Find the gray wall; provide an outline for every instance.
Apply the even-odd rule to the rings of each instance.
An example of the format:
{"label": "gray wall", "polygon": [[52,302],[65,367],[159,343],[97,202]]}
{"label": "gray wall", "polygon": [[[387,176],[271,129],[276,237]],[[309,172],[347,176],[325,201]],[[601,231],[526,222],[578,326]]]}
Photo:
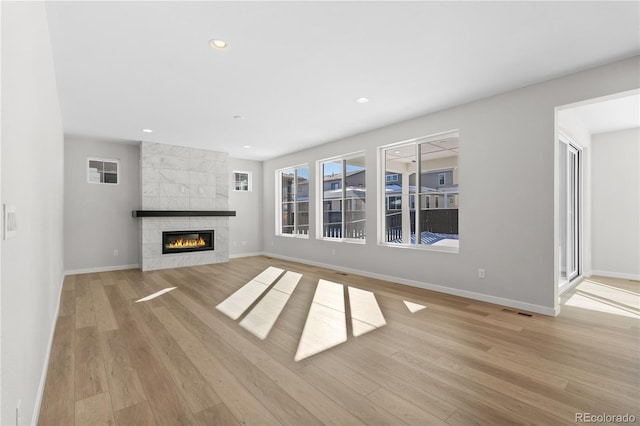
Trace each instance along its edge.
{"label": "gray wall", "polygon": [[49,345],[56,319],[56,315],[63,275],[63,133],[44,3],[40,2],[1,2],[1,75],[2,144],[1,183],[2,202],[16,206],[18,229],[17,238],[2,241],[1,304],[2,343],[1,370],[2,415],[0,421],[4,425],[14,425],[17,402],[21,400],[23,425],[35,422],[42,389]]}
{"label": "gray wall", "polygon": [[593,274],[640,280],[640,129],[636,128],[614,132],[597,134],[592,136],[592,258]]}
{"label": "gray wall", "polygon": [[[238,216],[229,218],[230,257],[238,257],[255,254],[262,252],[262,197],[263,193],[262,172],[262,162],[229,158],[229,179],[230,183],[229,200],[229,210],[236,210]],[[233,170],[252,172],[252,192],[234,191],[231,182]]]}
{"label": "gray wall", "polygon": [[[558,214],[557,161],[555,157],[555,107],[637,88],[640,84],[638,57],[629,59],[485,99],[267,161],[264,165],[263,227],[265,251],[275,256],[287,257],[391,278],[397,281],[550,314],[557,311],[558,260],[556,227]],[[376,240],[377,194],[377,147],[408,139],[454,130],[459,129],[460,139],[459,174],[460,192],[460,253],[413,250],[378,245]],[[276,169],[307,163],[314,181],[316,180],[316,160],[362,150],[366,152],[367,188],[372,188],[367,207],[367,244],[340,243],[315,239],[315,183],[311,185],[311,227],[309,239],[275,236],[274,178]],[[478,268],[486,268],[486,279],[478,279]]]}
{"label": "gray wall", "polygon": [[[122,143],[68,135],[65,139],[65,190],[64,199],[65,211],[64,215],[65,229],[65,271],[73,273],[77,273],[88,270],[107,269],[137,265],[139,258],[139,219],[132,218],[131,211],[140,208],[139,143]],[[120,160],[119,182],[117,185],[87,183],[87,157],[111,158]],[[114,250],[118,250],[118,255],[114,257]]]}

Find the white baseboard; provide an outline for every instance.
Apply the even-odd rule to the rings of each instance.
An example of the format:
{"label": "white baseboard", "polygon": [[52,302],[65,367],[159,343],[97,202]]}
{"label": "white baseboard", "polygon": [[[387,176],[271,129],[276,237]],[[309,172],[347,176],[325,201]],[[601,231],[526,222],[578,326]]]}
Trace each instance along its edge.
{"label": "white baseboard", "polygon": [[422,282],[359,270],[297,258],[290,257],[272,253],[264,252],[263,255],[285,260],[302,263],[325,268],[364,276],[433,291],[495,304],[521,310],[528,311],[550,316],[557,316],[560,311],[559,307],[554,308],[531,304],[527,303],[469,291],[463,290]]}
{"label": "white baseboard", "polygon": [[640,274],[634,274],[615,272],[599,270],[592,270],[590,275],[602,276],[614,278],[626,279],[640,281]]}
{"label": "white baseboard", "polygon": [[37,425],[46,381],[50,357],[58,318],[62,291],[66,274],[62,274],[59,292],[51,330],[47,350],[45,356],[40,382],[36,396],[32,418],[31,425]]}
{"label": "white baseboard", "polygon": [[253,252],[251,253],[246,253],[230,254],[229,257],[230,259],[248,257],[261,256],[266,254],[263,252]]}
{"label": "white baseboard", "polygon": [[101,272],[115,271],[120,270],[135,269],[139,269],[139,264],[132,264],[128,265],[119,265],[103,267],[88,268],[82,269],[70,270],[64,271],[64,275],[73,275],[90,273]]}

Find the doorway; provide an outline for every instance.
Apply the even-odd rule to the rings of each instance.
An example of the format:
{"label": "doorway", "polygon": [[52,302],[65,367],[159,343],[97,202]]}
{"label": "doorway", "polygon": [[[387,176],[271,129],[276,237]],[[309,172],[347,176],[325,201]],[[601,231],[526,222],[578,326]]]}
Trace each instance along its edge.
{"label": "doorway", "polygon": [[580,148],[566,135],[560,135],[560,142],[559,165],[560,197],[560,246],[559,250],[560,262],[560,286],[564,287],[581,274],[581,200],[582,186],[581,171],[582,153]]}

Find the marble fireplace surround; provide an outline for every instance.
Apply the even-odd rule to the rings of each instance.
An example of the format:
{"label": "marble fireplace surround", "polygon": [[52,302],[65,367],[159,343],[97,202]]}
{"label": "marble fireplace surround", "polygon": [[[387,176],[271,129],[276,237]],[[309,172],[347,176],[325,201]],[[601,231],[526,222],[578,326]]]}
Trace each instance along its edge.
{"label": "marble fireplace surround", "polygon": [[[141,200],[141,211],[228,211],[229,193],[228,153],[147,142],[142,142],[140,146]],[[229,216],[183,216],[149,217],[141,215],[140,264],[143,271],[225,262],[229,261]],[[162,254],[162,231],[201,230],[204,229],[215,229],[214,251]]]}

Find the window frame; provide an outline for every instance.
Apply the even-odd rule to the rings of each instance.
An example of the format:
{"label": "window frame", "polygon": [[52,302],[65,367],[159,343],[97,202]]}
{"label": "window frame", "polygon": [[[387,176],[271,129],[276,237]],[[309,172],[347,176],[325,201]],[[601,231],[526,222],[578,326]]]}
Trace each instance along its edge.
{"label": "window frame", "polygon": [[[240,170],[233,170],[232,173],[232,185],[233,191],[238,192],[252,192],[252,172],[248,171]],[[237,183],[236,178],[236,174],[246,174],[247,176],[247,189],[237,189],[236,184]]]}
{"label": "window frame", "polygon": [[327,158],[316,161],[316,175],[317,179],[316,192],[316,239],[324,241],[343,242],[359,244],[366,244],[366,232],[364,238],[336,237],[327,237],[323,235],[324,223],[324,183],[323,164],[333,162],[342,162],[342,173],[341,182],[342,196],[339,200],[341,203],[341,235],[345,235],[345,230],[346,224],[345,215],[348,210],[346,205],[350,199],[346,197],[346,163],[350,160],[356,158],[363,158],[365,163],[364,167],[365,177],[365,208],[363,209],[365,220],[365,230],[367,221],[366,208],[366,176],[367,172],[366,161],[366,151],[359,151]]}
{"label": "window frame", "polygon": [[[311,228],[311,222],[310,217],[307,225],[300,225],[303,226],[307,226],[309,229],[306,234],[301,234],[297,233],[298,226],[298,204],[299,202],[297,198],[298,190],[298,184],[297,180],[298,174],[298,170],[306,168],[309,175],[308,180],[309,190],[311,187],[311,178],[310,169],[308,163],[307,163],[297,165],[278,169],[275,172],[275,235],[278,236],[290,238],[298,238],[309,239],[309,236]],[[293,227],[294,231],[293,233],[284,233],[282,230],[282,207],[284,203],[282,199],[282,172],[290,170],[294,170],[294,180],[293,193],[296,197],[292,203],[293,205],[294,223]],[[311,195],[310,193],[307,202],[309,206],[307,213],[311,212],[310,203],[311,205]]]}
{"label": "window frame", "polygon": [[[391,182],[386,178],[392,175],[387,175],[386,152],[408,146],[415,146],[415,155],[416,161],[420,156],[420,144],[428,142],[438,141],[444,138],[456,136],[460,142],[460,133],[459,129],[451,130],[393,143],[377,147],[378,159],[378,173],[377,184],[378,188],[377,207],[378,216],[377,225],[377,242],[379,246],[419,250],[453,253],[458,254],[461,246],[459,241],[458,247],[440,246],[425,244],[390,243],[385,240],[386,231],[386,209],[389,198],[393,196],[386,193],[386,185]],[[408,197],[415,197],[415,227],[420,223],[421,197],[416,197],[420,192],[418,191],[421,177],[423,173],[422,169],[421,162],[417,160],[415,173],[416,175],[416,192],[408,192]],[[458,165],[460,160],[460,152],[458,147]],[[417,230],[411,230],[415,232],[417,236]],[[459,207],[456,208],[460,211]]]}
{"label": "window frame", "polygon": [[[119,185],[121,180],[121,174],[120,159],[99,157],[87,157],[86,166],[86,175],[87,183],[91,184],[110,185]],[[97,161],[103,163],[103,168],[102,172],[104,175],[104,162],[112,163],[116,164],[116,173],[115,171],[116,178],[116,183],[110,182],[100,181],[96,182],[91,180],[90,165],[92,161]]]}

